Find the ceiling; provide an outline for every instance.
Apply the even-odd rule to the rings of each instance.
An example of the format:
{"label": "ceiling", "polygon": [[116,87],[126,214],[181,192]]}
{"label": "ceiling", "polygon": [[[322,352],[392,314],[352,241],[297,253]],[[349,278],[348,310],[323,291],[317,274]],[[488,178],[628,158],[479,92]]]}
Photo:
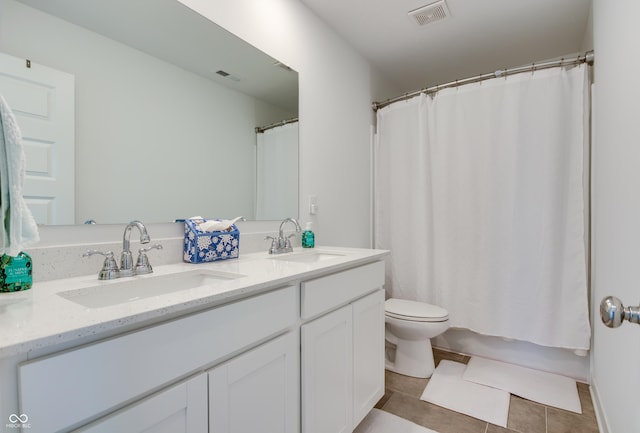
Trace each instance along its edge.
{"label": "ceiling", "polygon": [[[25,0],[17,0],[23,3],[149,54],[223,85],[294,113],[298,113],[298,77],[296,73],[269,56],[175,0]],[[220,70],[231,75],[224,78],[216,72]]]}
{"label": "ceiling", "polygon": [[584,50],[585,32],[589,23],[591,0],[445,0],[449,13],[447,18],[420,27],[409,17],[408,12],[430,4],[436,0],[300,0],[359,52],[402,93],[498,70],[576,54]]}

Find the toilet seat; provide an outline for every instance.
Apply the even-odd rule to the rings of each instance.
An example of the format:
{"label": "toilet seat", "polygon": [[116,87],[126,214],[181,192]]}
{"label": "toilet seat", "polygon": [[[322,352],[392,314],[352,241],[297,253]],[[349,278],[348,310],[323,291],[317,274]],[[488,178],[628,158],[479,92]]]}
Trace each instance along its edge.
{"label": "toilet seat", "polygon": [[417,322],[443,322],[449,319],[447,310],[437,306],[422,302],[391,298],[385,301],[385,313],[387,317],[391,317],[396,319]]}

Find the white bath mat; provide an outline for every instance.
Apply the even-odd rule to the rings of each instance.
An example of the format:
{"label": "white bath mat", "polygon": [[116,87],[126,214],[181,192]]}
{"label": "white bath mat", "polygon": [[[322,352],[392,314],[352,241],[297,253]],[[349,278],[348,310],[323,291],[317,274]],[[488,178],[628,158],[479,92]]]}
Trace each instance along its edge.
{"label": "white bath mat", "polygon": [[436,433],[434,431],[418,425],[412,422],[397,416],[381,410],[373,409],[363,420],[354,431],[354,433]]}
{"label": "white bath mat", "polygon": [[464,379],[475,383],[489,386],[507,391],[515,395],[549,406],[560,408],[572,412],[581,413],[581,406],[577,390],[577,385],[575,381],[563,376],[539,371],[502,362],[472,356],[463,375]]}
{"label": "white bath mat", "polygon": [[428,383],[421,397],[422,400],[480,419],[499,426],[506,427],[508,415],[510,396],[508,392],[464,380],[463,375],[466,365],[461,363],[445,360],[441,360]]}

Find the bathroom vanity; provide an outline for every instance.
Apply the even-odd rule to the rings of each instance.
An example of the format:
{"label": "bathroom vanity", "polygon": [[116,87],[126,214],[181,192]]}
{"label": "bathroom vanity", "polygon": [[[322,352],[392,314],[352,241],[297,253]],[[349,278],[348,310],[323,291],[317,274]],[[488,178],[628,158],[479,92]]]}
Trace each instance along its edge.
{"label": "bathroom vanity", "polygon": [[[3,424],[9,414],[29,432],[219,432],[293,432],[314,433],[351,432],[384,393],[384,261],[387,251],[343,248],[318,249],[271,256],[265,253],[246,254],[237,259],[198,265],[182,264],[158,266],[154,274],[101,283],[92,276],[38,283],[31,291],[0,298],[0,327],[16,331],[0,338],[0,384]],[[137,287],[153,287],[155,283],[164,295],[150,295]],[[137,299],[123,299],[118,292],[130,288]],[[111,288],[117,301],[105,296]]]}

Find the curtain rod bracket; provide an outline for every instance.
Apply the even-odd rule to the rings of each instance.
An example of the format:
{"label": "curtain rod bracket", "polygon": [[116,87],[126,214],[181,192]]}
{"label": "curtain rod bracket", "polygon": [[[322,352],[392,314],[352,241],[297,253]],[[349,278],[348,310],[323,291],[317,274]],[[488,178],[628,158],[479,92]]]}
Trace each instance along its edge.
{"label": "curtain rod bracket", "polygon": [[590,65],[593,65],[594,61],[594,51],[592,50],[585,52],[585,56],[584,58],[586,63]]}

